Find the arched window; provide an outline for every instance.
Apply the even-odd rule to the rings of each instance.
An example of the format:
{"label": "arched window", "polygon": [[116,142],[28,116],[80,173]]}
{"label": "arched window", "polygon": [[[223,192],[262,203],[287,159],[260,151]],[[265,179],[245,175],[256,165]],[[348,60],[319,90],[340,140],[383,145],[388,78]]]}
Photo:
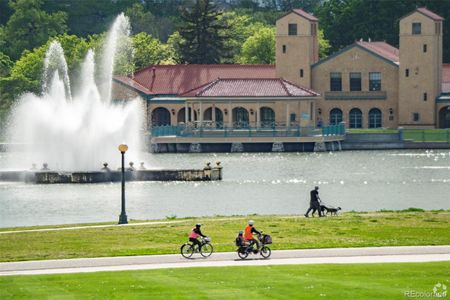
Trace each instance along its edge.
{"label": "arched window", "polygon": [[369,128],[378,128],[382,127],[382,114],[380,109],[376,108],[372,108],[369,112]]}
{"label": "arched window", "polygon": [[341,110],[338,108],[334,108],[330,111],[330,115],[329,124],[332,125],[336,125],[342,122],[343,118],[343,115],[342,110]]}
{"label": "arched window", "polygon": [[152,122],[152,126],[156,126],[169,125],[171,124],[171,119],[169,110],[166,110],[168,109],[162,107],[158,107],[152,111],[152,117],[151,115]]}
{"label": "arched window", "polygon": [[441,108],[439,112],[439,127],[442,128],[450,128],[450,106],[446,106],[446,107]]}
{"label": "arched window", "polygon": [[261,127],[273,127],[275,122],[275,113],[272,108],[266,107],[261,107],[260,110],[260,117]]}
{"label": "arched window", "polygon": [[350,110],[349,115],[349,128],[362,128],[362,114],[361,110],[357,108],[354,108]]}
{"label": "arched window", "polygon": [[[177,117],[177,122],[180,123],[186,123],[186,113],[185,115],[186,110],[184,107],[183,108],[179,110]],[[194,109],[194,120],[192,120],[192,109],[190,106],[188,109],[188,118],[187,122],[191,122],[196,120],[197,118],[197,113]]]}
{"label": "arched window", "polygon": [[234,107],[232,111],[232,119],[234,126],[234,127],[239,128],[248,127],[249,123],[249,114],[247,110],[245,108],[241,107]]}
{"label": "arched window", "polygon": [[[220,127],[223,125],[223,115],[222,111],[218,108],[216,106],[215,111],[215,126],[219,128]],[[212,114],[213,116],[212,111],[213,111],[212,106],[204,111],[204,121],[213,121]]]}

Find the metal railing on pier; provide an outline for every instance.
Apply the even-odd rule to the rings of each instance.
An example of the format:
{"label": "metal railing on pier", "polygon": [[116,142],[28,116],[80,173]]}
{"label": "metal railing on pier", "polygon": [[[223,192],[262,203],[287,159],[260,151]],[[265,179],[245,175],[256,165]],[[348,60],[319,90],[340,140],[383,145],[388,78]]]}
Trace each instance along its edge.
{"label": "metal railing on pier", "polygon": [[241,122],[232,124],[234,126],[228,126],[218,122],[214,122],[202,123],[195,122],[186,124],[153,126],[150,130],[153,137],[173,136],[180,137],[267,137],[297,137],[320,136],[345,136],[345,125],[343,124],[324,126],[321,128],[303,127],[298,124],[290,124],[288,125],[280,123],[263,123],[258,126],[252,126],[252,124]]}

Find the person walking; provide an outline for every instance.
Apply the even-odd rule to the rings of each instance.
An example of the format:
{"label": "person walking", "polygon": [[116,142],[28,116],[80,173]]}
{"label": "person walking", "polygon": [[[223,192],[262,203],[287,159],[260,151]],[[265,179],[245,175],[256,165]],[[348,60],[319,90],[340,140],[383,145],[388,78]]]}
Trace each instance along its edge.
{"label": "person walking", "polygon": [[319,204],[320,199],[318,189],[319,191],[319,187],[317,186],[315,186],[314,191],[313,189],[310,193],[310,206],[306,213],[305,212],[305,217],[309,217],[309,213],[312,209],[313,212],[311,213],[314,214],[316,210],[318,211],[319,215],[319,217],[322,217],[322,213],[320,207],[320,202]]}

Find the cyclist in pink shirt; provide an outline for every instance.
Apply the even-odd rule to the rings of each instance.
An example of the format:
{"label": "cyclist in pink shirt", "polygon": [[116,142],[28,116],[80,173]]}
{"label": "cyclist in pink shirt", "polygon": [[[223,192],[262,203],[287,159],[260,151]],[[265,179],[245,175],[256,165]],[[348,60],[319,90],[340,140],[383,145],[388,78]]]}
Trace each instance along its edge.
{"label": "cyclist in pink shirt", "polygon": [[193,228],[189,236],[189,241],[193,243],[195,245],[197,245],[199,250],[200,250],[201,246],[201,242],[198,239],[199,236],[206,237],[206,235],[202,234],[200,227],[201,227],[201,224],[196,224],[195,228]]}

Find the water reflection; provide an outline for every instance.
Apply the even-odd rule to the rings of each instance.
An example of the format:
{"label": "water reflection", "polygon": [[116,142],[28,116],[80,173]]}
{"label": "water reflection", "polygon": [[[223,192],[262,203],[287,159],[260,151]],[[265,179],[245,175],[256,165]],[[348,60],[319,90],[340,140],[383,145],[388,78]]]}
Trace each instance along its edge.
{"label": "water reflection", "polygon": [[[376,151],[316,153],[186,154],[146,155],[146,166],[154,168],[202,168],[207,161],[213,162],[221,161],[224,168],[224,180],[220,182],[135,182],[127,184],[127,215],[133,219],[152,219],[175,215],[179,217],[192,216],[248,214],[303,214],[308,204],[309,190],[316,185],[321,185],[321,197],[327,204],[339,206],[345,210],[367,211],[385,209],[402,209],[410,207],[419,207],[427,209],[450,209],[450,155],[448,151],[409,151]],[[31,185],[19,183],[2,183],[0,187],[0,227],[10,226],[107,221],[116,221],[120,212],[120,184],[72,185]],[[18,158],[21,154],[10,154]],[[5,153],[0,160],[1,167]]]}

